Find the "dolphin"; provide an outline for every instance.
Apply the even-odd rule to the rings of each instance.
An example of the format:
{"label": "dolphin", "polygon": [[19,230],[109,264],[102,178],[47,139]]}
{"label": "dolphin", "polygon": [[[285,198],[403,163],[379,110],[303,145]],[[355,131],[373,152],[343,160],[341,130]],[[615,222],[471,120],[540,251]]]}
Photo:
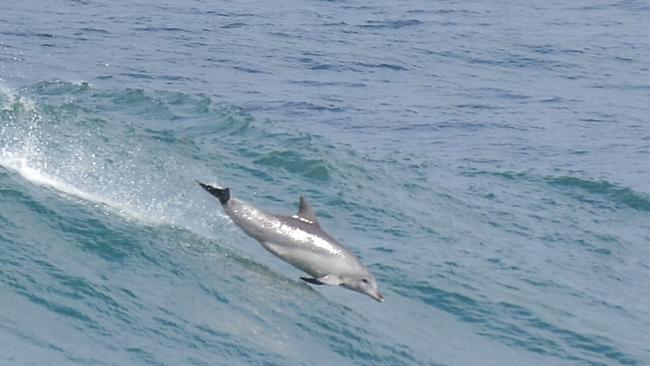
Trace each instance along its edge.
{"label": "dolphin", "polygon": [[299,277],[310,284],[340,286],[367,295],[380,302],[384,302],[384,297],[379,291],[376,279],[354,254],[343,246],[321,228],[314,211],[305,198],[301,196],[298,214],[290,216],[276,215],[269,214],[241,200],[231,197],[229,189],[198,182],[201,187],[214,196],[218,198],[225,212],[246,234],[259,241],[264,248],[278,257],[312,276],[313,277]]}

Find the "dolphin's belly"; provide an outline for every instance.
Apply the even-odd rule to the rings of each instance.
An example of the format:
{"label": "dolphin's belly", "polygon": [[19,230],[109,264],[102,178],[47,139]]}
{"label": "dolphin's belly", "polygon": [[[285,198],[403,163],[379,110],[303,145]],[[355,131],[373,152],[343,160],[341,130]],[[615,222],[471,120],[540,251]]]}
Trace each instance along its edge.
{"label": "dolphin's belly", "polygon": [[349,257],[342,255],[335,255],[330,253],[299,245],[289,245],[285,242],[262,242],[262,246],[270,252],[285,261],[313,276],[318,277],[330,274],[341,274],[348,273],[351,267],[355,268],[356,264],[354,260],[351,261]]}

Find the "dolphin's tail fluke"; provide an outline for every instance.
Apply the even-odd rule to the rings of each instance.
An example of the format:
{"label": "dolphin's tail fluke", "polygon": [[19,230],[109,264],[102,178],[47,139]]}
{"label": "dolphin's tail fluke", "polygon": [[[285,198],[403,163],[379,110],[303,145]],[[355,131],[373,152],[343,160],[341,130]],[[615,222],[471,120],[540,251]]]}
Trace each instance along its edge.
{"label": "dolphin's tail fluke", "polygon": [[230,199],[230,192],[229,188],[223,188],[215,186],[211,186],[211,185],[200,182],[198,182],[199,185],[211,194],[219,199],[219,200],[222,205],[227,203]]}

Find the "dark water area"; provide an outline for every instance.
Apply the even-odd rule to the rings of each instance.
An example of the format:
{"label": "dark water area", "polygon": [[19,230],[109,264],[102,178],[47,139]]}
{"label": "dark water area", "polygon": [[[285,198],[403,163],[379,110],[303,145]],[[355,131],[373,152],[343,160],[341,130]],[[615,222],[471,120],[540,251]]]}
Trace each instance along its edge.
{"label": "dark water area", "polygon": [[[0,365],[203,365],[234,364],[503,365],[644,365],[650,362],[650,44],[648,38],[650,6],[641,1],[548,3],[516,2],[390,2],[318,1],[277,3],[180,1],[23,1],[4,6],[0,18]],[[300,194],[309,197],[323,227],[359,256],[376,276],[387,301],[381,304],[345,289],[322,286],[313,288],[299,280],[300,272],[272,256],[240,231],[194,182],[199,179],[231,187],[233,194],[271,212],[294,213]]]}

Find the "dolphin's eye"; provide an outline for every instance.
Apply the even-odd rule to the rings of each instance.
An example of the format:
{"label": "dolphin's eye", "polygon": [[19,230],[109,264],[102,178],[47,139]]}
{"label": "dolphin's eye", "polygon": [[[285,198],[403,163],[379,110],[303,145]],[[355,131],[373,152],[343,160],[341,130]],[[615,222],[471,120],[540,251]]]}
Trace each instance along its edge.
{"label": "dolphin's eye", "polygon": [[368,284],[369,282],[370,281],[366,278],[363,278],[362,281],[363,283]]}

